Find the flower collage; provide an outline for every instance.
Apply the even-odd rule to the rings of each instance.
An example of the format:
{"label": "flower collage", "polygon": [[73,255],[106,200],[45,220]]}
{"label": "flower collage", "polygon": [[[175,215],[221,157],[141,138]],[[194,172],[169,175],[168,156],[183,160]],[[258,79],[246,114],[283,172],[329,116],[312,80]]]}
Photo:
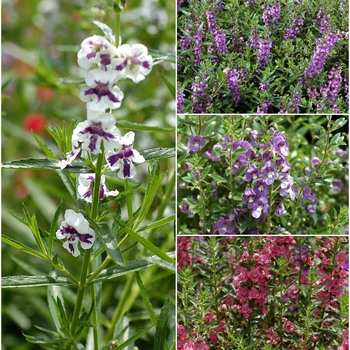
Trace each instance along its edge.
{"label": "flower collage", "polygon": [[2,72],[2,251],[1,278],[2,301],[1,350],[276,350],[349,350],[349,4],[347,0],[169,0],[129,0],[76,1],[34,0],[30,9],[23,0],[3,1]]}

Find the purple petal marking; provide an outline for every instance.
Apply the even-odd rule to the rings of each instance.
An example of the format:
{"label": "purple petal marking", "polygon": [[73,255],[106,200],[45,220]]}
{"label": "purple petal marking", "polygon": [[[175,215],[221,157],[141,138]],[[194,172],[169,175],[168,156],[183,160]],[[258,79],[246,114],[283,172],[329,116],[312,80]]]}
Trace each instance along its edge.
{"label": "purple petal marking", "polygon": [[79,240],[82,242],[91,244],[93,243],[89,240],[94,237],[90,234],[78,234]]}
{"label": "purple petal marking", "polygon": [[88,59],[92,59],[96,57],[96,53],[95,52],[91,52],[87,54],[86,57]]}
{"label": "purple petal marking", "polygon": [[123,172],[125,178],[130,177],[130,167],[131,161],[128,159],[123,159],[124,163],[124,165]]}
{"label": "purple petal marking", "polygon": [[142,62],[142,66],[146,69],[150,70],[151,69],[150,65],[148,61],[144,61],[146,62]]}

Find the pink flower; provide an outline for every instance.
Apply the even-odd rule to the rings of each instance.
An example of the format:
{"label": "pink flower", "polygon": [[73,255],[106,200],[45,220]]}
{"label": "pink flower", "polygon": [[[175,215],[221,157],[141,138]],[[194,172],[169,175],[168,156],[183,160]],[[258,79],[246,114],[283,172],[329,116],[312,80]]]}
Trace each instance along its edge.
{"label": "pink flower", "polygon": [[219,342],[219,337],[217,335],[216,330],[211,330],[209,333],[209,337],[213,345],[214,343],[214,345]]}
{"label": "pink flower", "polygon": [[336,257],[336,261],[340,264],[344,264],[344,263],[348,262],[348,255],[344,252],[342,251],[338,253]]}
{"label": "pink flower", "polygon": [[206,341],[200,341],[202,342],[198,342],[193,345],[195,345],[193,349],[196,350],[209,350],[209,346],[204,342]]}
{"label": "pink flower", "polygon": [[252,300],[250,299],[258,299],[260,296],[259,290],[253,287],[252,288],[249,292],[248,297],[248,299]]}
{"label": "pink flower", "polygon": [[349,348],[349,338],[348,340],[349,336],[348,331],[347,329],[344,329],[342,333],[342,337],[343,341],[342,345],[337,349],[340,350],[348,350]]}

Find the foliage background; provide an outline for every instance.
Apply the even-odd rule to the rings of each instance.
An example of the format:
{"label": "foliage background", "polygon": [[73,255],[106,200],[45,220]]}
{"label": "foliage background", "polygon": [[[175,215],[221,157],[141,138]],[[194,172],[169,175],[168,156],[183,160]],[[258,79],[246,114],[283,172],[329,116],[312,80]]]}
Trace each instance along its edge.
{"label": "foliage background", "polygon": [[[46,123],[69,126],[73,121],[80,122],[86,118],[85,104],[79,100],[79,85],[58,85],[60,77],[83,75],[76,62],[76,55],[83,39],[91,35],[102,35],[99,29],[91,23],[93,19],[90,9],[95,5],[95,1],[39,0],[28,1],[20,0],[4,0],[2,4],[2,82],[3,90],[2,105],[2,161],[31,157],[45,157],[31,134],[31,128],[60,158],[62,156],[44,127]],[[121,34],[123,43],[142,43],[148,47],[153,57],[170,54],[168,61],[156,66],[146,80],[137,84],[124,80],[119,84],[125,95],[122,106],[115,114],[117,121],[127,121],[168,128],[168,132],[153,132],[136,130],[136,149],[140,151],[155,147],[174,147],[175,104],[174,97],[164,80],[168,81],[170,85],[175,86],[174,64],[175,26],[174,2],[162,0],[137,0],[128,2],[121,16]],[[59,201],[63,198],[65,208],[72,208],[74,204],[56,172],[43,171],[3,170],[2,175],[2,232],[31,247],[35,242],[29,230],[10,215],[9,210],[21,215],[23,201],[31,214],[36,213],[40,226],[47,230]],[[26,350],[38,347],[25,342],[22,332],[33,334],[33,324],[49,328],[50,314],[47,305],[45,288],[3,290],[2,295],[2,349]],[[4,244],[2,250],[2,275],[24,275],[48,272],[49,267],[39,265],[37,261]],[[159,309],[168,297],[174,299],[174,277],[161,270],[146,288],[154,306]],[[109,318],[125,283],[122,279],[117,285],[115,281],[104,283],[103,310]],[[155,233],[154,243],[168,251],[173,249],[173,236],[171,224]],[[138,296],[134,304],[130,306],[129,318],[138,327],[144,325],[141,302]],[[163,182],[162,191],[169,186],[174,168],[172,159],[160,161],[161,172],[170,171]],[[73,273],[78,273],[80,267],[73,258],[67,255],[61,257],[73,268]],[[114,12],[106,9],[104,23],[114,28]],[[152,336],[141,339],[140,349],[152,349]],[[148,163],[139,167],[138,180],[146,180]],[[107,183],[110,189],[121,189],[122,182],[109,179]],[[134,199],[139,205],[144,184]],[[166,212],[171,215],[175,204],[169,202]],[[153,204],[158,206],[162,192]],[[123,134],[131,129],[120,129]],[[112,210],[119,204],[111,203]]]}

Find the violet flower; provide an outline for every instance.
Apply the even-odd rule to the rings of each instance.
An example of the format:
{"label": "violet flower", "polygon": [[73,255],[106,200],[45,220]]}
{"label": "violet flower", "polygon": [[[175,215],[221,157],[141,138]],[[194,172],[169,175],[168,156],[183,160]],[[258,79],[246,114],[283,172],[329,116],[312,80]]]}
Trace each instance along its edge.
{"label": "violet flower", "polygon": [[187,151],[189,153],[194,153],[198,152],[199,149],[203,148],[206,144],[207,143],[205,139],[204,139],[202,135],[196,135],[198,136],[191,135],[189,139],[189,145]]}

